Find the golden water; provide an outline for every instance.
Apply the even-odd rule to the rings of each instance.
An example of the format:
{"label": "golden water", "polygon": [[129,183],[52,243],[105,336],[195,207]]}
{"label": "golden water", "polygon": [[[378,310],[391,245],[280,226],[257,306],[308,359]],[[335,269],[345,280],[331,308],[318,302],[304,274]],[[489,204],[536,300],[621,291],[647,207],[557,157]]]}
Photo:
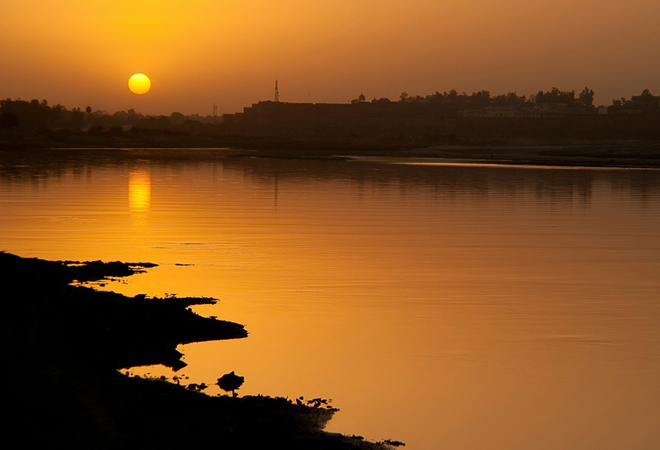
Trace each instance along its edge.
{"label": "golden water", "polygon": [[[246,339],[193,344],[181,347],[188,365],[180,371],[191,382],[213,384],[218,377],[233,370],[246,379],[240,395],[326,397],[339,409],[327,430],[362,435],[371,440],[397,439],[413,449],[660,449],[660,202],[660,171],[612,170],[412,165],[359,161],[303,161],[233,158],[175,159],[148,152],[104,152],[103,157],[80,151],[40,162],[0,157],[0,250],[47,259],[149,261],[160,266],[105,288],[130,294],[210,296],[220,299],[216,305],[194,307],[198,313],[244,324],[251,335]],[[171,370],[151,366],[133,372],[172,376]],[[215,386],[205,392],[220,393]]]}

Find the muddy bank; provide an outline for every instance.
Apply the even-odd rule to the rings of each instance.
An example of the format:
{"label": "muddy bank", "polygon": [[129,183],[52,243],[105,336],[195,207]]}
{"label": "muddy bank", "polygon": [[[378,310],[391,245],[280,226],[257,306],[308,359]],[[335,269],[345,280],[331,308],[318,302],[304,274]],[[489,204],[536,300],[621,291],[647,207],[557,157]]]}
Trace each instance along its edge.
{"label": "muddy bank", "polygon": [[[595,140],[520,138],[496,139],[439,139],[427,137],[418,139],[408,137],[302,136],[279,137],[259,136],[207,136],[135,135],[128,133],[121,135],[90,135],[83,133],[61,136],[56,134],[22,133],[5,132],[0,133],[0,151],[13,157],[34,155],[38,156],[48,152],[61,152],[68,148],[102,151],[112,149],[130,149],[114,156],[123,158],[140,157],[140,152],[147,153],[149,149],[163,151],[169,149],[168,158],[175,159],[234,157],[293,159],[343,159],[354,157],[433,158],[437,161],[472,163],[615,167],[660,167],[660,140],[621,140],[609,139]],[[222,155],[212,150],[224,149]]]}
{"label": "muddy bank", "polygon": [[299,405],[282,398],[211,396],[163,381],[127,377],[117,369],[157,363],[175,367],[184,366],[176,349],[177,344],[210,340],[244,338],[248,333],[242,325],[197,316],[187,306],[214,301],[207,298],[148,298],[144,296],[129,298],[118,294],[71,286],[71,282],[126,276],[147,269],[151,265],[143,263],[84,263],[27,259],[0,252],[0,285],[3,310],[3,334],[5,338],[5,405],[10,417],[4,424],[6,435],[29,447],[34,444],[57,448],[239,448],[346,449],[387,447],[357,438],[323,432],[323,427],[336,411],[323,405]]}
{"label": "muddy bank", "polygon": [[556,144],[551,145],[539,143],[535,146],[523,141],[517,145],[437,145],[424,148],[417,148],[383,151],[366,151],[358,153],[357,157],[380,157],[395,158],[399,160],[418,160],[417,162],[523,165],[590,167],[660,168],[660,143],[644,142],[620,142]]}
{"label": "muddy bank", "polygon": [[492,144],[474,145],[434,145],[426,147],[392,148],[344,148],[338,147],[325,149],[301,148],[276,149],[272,148],[225,149],[222,157],[229,158],[251,158],[328,160],[347,159],[379,159],[383,161],[389,159],[393,162],[428,163],[496,164],[501,165],[531,165],[589,167],[652,168],[660,168],[660,143],[644,142],[616,142],[598,143],[591,142],[567,144],[539,144],[522,143],[515,145]]}

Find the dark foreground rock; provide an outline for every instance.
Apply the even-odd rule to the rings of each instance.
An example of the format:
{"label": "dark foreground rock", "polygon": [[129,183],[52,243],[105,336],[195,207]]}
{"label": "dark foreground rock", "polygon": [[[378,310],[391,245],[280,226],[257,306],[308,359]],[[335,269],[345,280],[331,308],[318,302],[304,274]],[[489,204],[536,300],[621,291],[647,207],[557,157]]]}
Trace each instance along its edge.
{"label": "dark foreground rock", "polygon": [[198,316],[186,307],[212,301],[204,298],[148,298],[140,295],[133,298],[83,287],[71,286],[70,282],[97,280],[110,276],[128,276],[150,266],[142,263],[81,263],[26,259],[0,251],[0,296],[2,300],[5,373],[3,404],[7,418],[3,422],[5,442],[20,442],[21,447],[84,449],[147,448],[225,449],[326,449],[385,448],[389,446],[322,431],[336,410],[319,405],[310,406],[294,404],[286,399],[257,396],[236,398],[228,396],[213,397],[163,381],[127,377],[117,369],[158,363],[176,367],[184,366],[175,347],[180,343],[247,337],[243,325]]}

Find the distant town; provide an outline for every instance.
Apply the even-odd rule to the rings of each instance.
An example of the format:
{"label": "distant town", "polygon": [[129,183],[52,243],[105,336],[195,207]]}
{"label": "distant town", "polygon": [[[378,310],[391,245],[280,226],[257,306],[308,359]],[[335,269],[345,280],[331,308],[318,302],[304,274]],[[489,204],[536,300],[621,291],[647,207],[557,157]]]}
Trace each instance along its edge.
{"label": "distant town", "polygon": [[233,142],[242,138],[250,140],[271,139],[339,138],[376,141],[389,139],[401,143],[421,143],[472,142],[476,140],[529,138],[536,139],[629,139],[660,140],[660,98],[645,89],[639,95],[613,100],[610,105],[594,106],[594,90],[586,87],[578,93],[554,88],[529,96],[520,96],[513,92],[494,96],[484,90],[470,94],[452,91],[421,96],[403,92],[398,99],[376,98],[369,100],[362,94],[345,103],[292,103],[277,101],[260,101],[235,114],[199,116],[173,112],[169,115],[144,115],[132,109],[110,113],[88,107],[67,109],[64,105],[49,105],[46,100],[20,100],[6,99],[0,101],[0,141],[9,145],[22,135],[40,136],[65,143],[79,138],[108,137],[130,142],[152,136],[182,142],[186,137]]}

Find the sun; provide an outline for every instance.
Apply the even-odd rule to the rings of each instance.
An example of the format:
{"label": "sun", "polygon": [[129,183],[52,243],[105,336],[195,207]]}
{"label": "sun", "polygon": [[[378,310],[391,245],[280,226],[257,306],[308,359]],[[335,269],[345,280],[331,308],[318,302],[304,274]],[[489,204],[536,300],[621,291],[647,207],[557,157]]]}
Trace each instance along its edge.
{"label": "sun", "polygon": [[129,90],[134,93],[140,95],[146,94],[151,88],[151,81],[148,76],[142,73],[136,73],[129,78],[128,83]]}

